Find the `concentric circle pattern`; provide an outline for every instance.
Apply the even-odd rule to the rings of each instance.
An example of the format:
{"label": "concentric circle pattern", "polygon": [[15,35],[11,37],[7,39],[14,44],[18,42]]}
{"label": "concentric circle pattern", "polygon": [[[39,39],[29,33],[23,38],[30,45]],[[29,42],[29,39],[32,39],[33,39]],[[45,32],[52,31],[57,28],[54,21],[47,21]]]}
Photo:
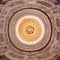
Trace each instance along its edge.
{"label": "concentric circle pattern", "polygon": [[[17,47],[19,49],[25,51],[35,51],[41,49],[45,46],[46,46],[50,39],[51,35],[51,28],[53,27],[50,26],[51,22],[49,20],[48,16],[44,15],[46,14],[41,11],[34,9],[30,9],[32,8],[28,9],[24,9],[15,13],[12,17],[9,23],[9,27],[8,31],[9,29],[8,35],[9,33],[9,38],[13,45]],[[23,14],[21,13],[24,12]]]}
{"label": "concentric circle pattern", "polygon": [[58,57],[60,56],[60,6],[59,4],[55,4],[50,1],[52,0],[1,0],[0,3],[0,55],[7,58],[11,60],[56,60],[53,58]]}

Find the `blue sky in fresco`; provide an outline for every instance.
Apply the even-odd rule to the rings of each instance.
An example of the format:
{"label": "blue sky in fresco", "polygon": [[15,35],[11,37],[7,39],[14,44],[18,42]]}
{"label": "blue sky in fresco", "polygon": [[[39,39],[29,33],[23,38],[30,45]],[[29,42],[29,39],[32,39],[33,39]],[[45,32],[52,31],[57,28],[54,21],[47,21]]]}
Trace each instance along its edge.
{"label": "blue sky in fresco", "polygon": [[51,0],[52,2],[57,3],[57,0]]}

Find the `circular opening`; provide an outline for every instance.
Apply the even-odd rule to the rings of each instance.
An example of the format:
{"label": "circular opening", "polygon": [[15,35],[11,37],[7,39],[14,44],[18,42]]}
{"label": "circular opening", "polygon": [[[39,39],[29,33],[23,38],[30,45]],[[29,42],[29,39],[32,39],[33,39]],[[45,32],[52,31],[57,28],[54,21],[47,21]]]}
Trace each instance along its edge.
{"label": "circular opening", "polygon": [[35,44],[40,41],[41,41],[44,36],[45,28],[44,24],[41,18],[39,18],[35,16],[27,15],[29,16],[24,16],[18,20],[17,24],[16,25],[16,35],[19,41],[25,44]]}

